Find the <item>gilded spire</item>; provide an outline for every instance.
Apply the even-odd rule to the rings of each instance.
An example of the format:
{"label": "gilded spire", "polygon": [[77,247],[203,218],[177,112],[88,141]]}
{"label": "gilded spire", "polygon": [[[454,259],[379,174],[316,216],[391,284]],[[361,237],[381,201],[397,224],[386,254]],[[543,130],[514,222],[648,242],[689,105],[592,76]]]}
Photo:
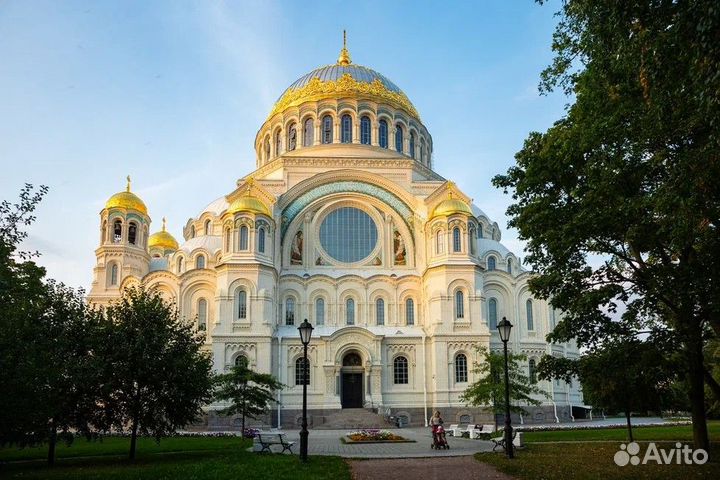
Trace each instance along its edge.
{"label": "gilded spire", "polygon": [[351,64],[351,58],[349,52],[346,47],[346,32],[347,31],[343,30],[343,47],[338,58],[337,63],[338,65],[345,66]]}
{"label": "gilded spire", "polygon": [[166,219],[167,218],[163,217],[162,222],[162,231],[165,232],[166,230]]}
{"label": "gilded spire", "polygon": [[127,182],[126,191],[129,192],[131,191],[131,178],[129,174],[126,178],[127,180]]}

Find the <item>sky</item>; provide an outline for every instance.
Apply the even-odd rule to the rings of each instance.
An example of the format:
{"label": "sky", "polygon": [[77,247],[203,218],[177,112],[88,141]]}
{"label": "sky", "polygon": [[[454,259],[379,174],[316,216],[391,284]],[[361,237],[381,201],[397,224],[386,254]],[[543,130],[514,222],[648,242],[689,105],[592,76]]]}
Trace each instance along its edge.
{"label": "sky", "polygon": [[523,244],[507,226],[506,210],[512,199],[491,185],[492,176],[506,172],[530,131],[544,131],[563,115],[567,99],[560,94],[538,95],[539,73],[552,61],[551,43],[559,1],[540,6],[531,0],[433,2],[419,1],[195,1],[67,1],[5,0],[0,1],[0,200],[16,200],[24,183],[50,186],[23,249],[41,251],[37,262],[46,267],[49,276],[72,286],[90,287],[99,239],[99,214],[109,196],[125,189],[125,177],[131,174],[133,191],[147,204],[152,221],[151,233],[160,229],[162,216],[167,217],[169,231],[181,242],[182,226],[213,200],[234,190],[236,180],[255,170],[254,137],[280,94],[296,79],[319,66],[334,63],[342,45],[342,30],[346,29],[352,62],[373,68],[388,77],[408,95],[434,139],[433,168],[460,188],[501,227],[504,245],[523,257]]}

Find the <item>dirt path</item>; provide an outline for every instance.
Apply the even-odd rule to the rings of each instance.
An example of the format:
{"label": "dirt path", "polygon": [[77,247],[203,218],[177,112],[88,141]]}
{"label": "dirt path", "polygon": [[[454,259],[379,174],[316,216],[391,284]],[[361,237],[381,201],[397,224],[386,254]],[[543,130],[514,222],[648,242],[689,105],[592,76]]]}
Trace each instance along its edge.
{"label": "dirt path", "polygon": [[456,480],[477,480],[481,479],[504,480],[513,480],[510,476],[499,472],[489,465],[477,461],[471,456],[456,457],[373,460],[348,460],[352,473],[353,480],[445,480],[449,479]]}

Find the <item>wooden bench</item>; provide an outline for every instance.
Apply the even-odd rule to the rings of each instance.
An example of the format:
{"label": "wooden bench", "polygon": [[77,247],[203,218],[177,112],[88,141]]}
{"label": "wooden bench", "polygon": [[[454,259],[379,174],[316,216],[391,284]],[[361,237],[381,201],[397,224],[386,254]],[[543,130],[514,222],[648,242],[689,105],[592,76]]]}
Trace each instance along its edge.
{"label": "wooden bench", "polygon": [[[506,450],[506,441],[504,433],[502,433],[504,434],[500,437],[491,438],[491,440],[494,444],[493,449],[493,453],[497,449],[495,448],[500,447],[504,450]],[[513,431],[512,439],[513,443],[514,443],[518,433],[517,429]]]}
{"label": "wooden bench", "polygon": [[257,435],[258,441],[262,447],[261,452],[268,451],[266,452],[272,453],[271,446],[274,445],[281,445],[283,449],[281,453],[283,453],[287,450],[292,454],[292,447],[296,442],[288,442],[284,437],[284,433],[275,433],[259,432]]}

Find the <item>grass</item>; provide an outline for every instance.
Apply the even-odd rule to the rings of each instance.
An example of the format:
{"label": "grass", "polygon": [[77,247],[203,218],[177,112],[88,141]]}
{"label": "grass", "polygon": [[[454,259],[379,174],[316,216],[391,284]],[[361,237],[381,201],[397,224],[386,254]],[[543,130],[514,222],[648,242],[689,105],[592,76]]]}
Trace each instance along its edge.
{"label": "grass", "polygon": [[[524,441],[528,443],[564,441],[617,441],[622,442],[627,441],[627,428],[612,428],[610,429],[564,430],[552,431],[524,432]],[[633,428],[634,439],[640,441],[692,441],[692,425],[678,425],[676,426],[653,426]],[[708,421],[709,437],[712,442],[720,442],[720,421]]]}
{"label": "grass", "polygon": [[65,479],[92,480],[161,479],[176,480],[181,478],[194,480],[211,479],[215,480],[244,478],[263,479],[350,479],[349,469],[340,457],[311,456],[307,464],[302,464],[297,455],[259,454],[246,451],[252,444],[249,440],[228,437],[192,438],[175,437],[162,440],[158,445],[153,439],[139,439],[136,462],[131,463],[126,458],[129,446],[129,438],[108,438],[100,442],[77,441],[69,447],[60,445],[57,452],[58,460],[55,468],[49,468],[43,463],[47,451],[43,448],[19,449],[9,448],[0,449],[0,462],[10,462],[0,466],[0,477],[30,479]]}

